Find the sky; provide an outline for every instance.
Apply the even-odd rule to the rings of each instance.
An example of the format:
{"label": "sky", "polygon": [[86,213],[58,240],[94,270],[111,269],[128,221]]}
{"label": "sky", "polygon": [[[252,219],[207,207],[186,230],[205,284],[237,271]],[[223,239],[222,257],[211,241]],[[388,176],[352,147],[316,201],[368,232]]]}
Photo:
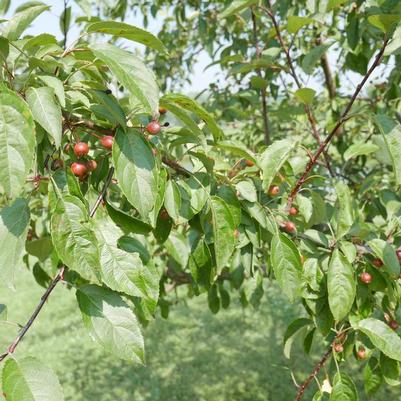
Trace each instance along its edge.
{"label": "sky", "polygon": [[[205,67],[211,63],[211,59],[207,53],[204,51],[199,54],[191,79],[192,83],[184,86],[183,91],[188,93],[195,94],[209,87],[209,85],[219,79],[224,79],[224,76],[220,70],[218,65],[213,66],[204,71]],[[51,6],[51,10],[40,15],[25,33],[34,35],[45,32],[52,34],[61,40],[62,36],[59,24],[59,17],[64,9],[63,0],[43,0],[43,2]],[[341,75],[341,87],[343,94],[348,94],[352,93],[361,79],[361,75],[348,71],[346,75]],[[372,74],[371,81],[383,81],[392,69],[391,63],[387,65],[386,69],[380,67]],[[322,90],[322,84],[321,79],[317,79],[309,76],[304,80],[305,86],[315,89],[318,92]],[[150,15],[149,22],[149,26],[145,29],[156,35],[161,27],[160,21],[153,19]],[[27,0],[11,0],[11,8],[6,18],[12,16],[15,9],[20,5],[27,2]],[[132,16],[124,22],[143,28],[142,20],[139,16]],[[338,53],[331,50],[328,54],[330,64],[334,70],[337,63]],[[73,41],[78,37],[78,29],[72,27],[67,45]],[[73,13],[79,11],[74,1],[69,1],[73,6]],[[140,48],[143,45],[128,42],[133,46]],[[286,79],[289,83],[292,79],[288,77]]]}

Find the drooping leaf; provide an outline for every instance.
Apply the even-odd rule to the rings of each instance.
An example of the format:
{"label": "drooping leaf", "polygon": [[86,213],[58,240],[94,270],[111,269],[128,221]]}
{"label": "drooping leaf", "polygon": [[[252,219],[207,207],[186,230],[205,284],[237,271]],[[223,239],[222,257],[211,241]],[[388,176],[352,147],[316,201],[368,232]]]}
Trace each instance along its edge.
{"label": "drooping leaf", "polygon": [[363,155],[367,155],[377,151],[379,148],[378,146],[372,143],[366,142],[358,142],[360,143],[355,143],[350,146],[344,153],[344,158],[346,162],[352,158]]}
{"label": "drooping leaf", "polygon": [[19,194],[24,184],[30,169],[33,163],[33,158],[36,144],[35,133],[35,125],[30,111],[28,106],[23,99],[13,92],[5,89],[0,91],[0,185],[8,196],[15,197]]}
{"label": "drooping leaf", "polygon": [[60,146],[62,133],[62,116],[60,106],[55,102],[54,91],[51,87],[42,87],[40,88],[29,88],[26,93],[26,99],[30,107],[34,118],[50,135],[53,139],[57,148]]}
{"label": "drooping leaf", "polygon": [[284,335],[283,341],[284,347],[284,354],[288,360],[290,357],[291,346],[293,341],[294,336],[301,330],[312,323],[311,319],[305,318],[300,318],[296,319],[288,326]]}
{"label": "drooping leaf", "polygon": [[327,280],[329,307],[336,321],[342,320],[350,312],[355,298],[356,290],[356,285],[354,269],[347,259],[342,255],[338,249],[335,249],[331,257],[329,267]]}
{"label": "drooping leaf", "polygon": [[267,190],[270,186],[274,178],[284,164],[288,158],[291,152],[296,146],[296,141],[286,139],[284,140],[276,141],[265,150],[260,157],[259,162],[259,166],[261,167],[263,176],[263,187]]}
{"label": "drooping leaf", "polygon": [[351,193],[347,185],[340,181],[336,183],[335,188],[337,196],[338,206],[336,236],[338,240],[348,233],[354,222],[354,213],[352,205],[352,198]]}
{"label": "drooping leaf", "polygon": [[358,401],[358,393],[355,385],[352,379],[348,374],[342,372],[336,374],[333,381],[333,387],[332,391],[330,395],[330,401]]}
{"label": "drooping leaf", "polygon": [[38,75],[38,79],[40,79],[44,84],[53,89],[56,96],[59,102],[62,107],[65,107],[65,93],[63,84],[61,80],[55,77],[46,75]]}
{"label": "drooping leaf", "polygon": [[296,16],[289,16],[287,20],[287,28],[289,33],[295,34],[303,27],[310,24],[314,21],[312,18]]}
{"label": "drooping leaf", "polygon": [[238,14],[239,13],[245,9],[257,3],[257,0],[233,0],[220,14],[220,18],[226,18],[234,14]]}
{"label": "drooping leaf", "polygon": [[316,91],[310,88],[300,88],[302,89],[298,89],[295,93],[296,98],[303,103],[308,105],[313,103],[316,92]]}
{"label": "drooping leaf", "polygon": [[54,247],[58,255],[65,265],[78,273],[84,278],[97,283],[100,279],[100,265],[98,244],[94,233],[89,223],[89,215],[84,205],[79,198],[71,195],[65,195],[57,201],[51,220],[51,236]]}
{"label": "drooping leaf", "polygon": [[27,252],[32,255],[37,257],[41,262],[45,261],[50,255],[53,249],[52,240],[51,242],[51,237],[47,236],[38,239],[27,242],[25,247],[26,247]]}
{"label": "drooping leaf", "polygon": [[383,382],[383,377],[380,368],[379,362],[376,357],[371,357],[364,370],[364,387],[366,394],[370,396],[378,391],[381,386]]}
{"label": "drooping leaf", "polygon": [[212,219],[214,242],[214,249],[217,272],[218,275],[226,265],[234,249],[235,243],[235,239],[234,232],[236,227],[234,223],[234,220],[229,207],[223,199],[217,196],[212,196],[210,200],[210,206],[212,215]]}
{"label": "drooping leaf", "polygon": [[[333,44],[334,43],[326,43],[328,44],[323,44],[315,47],[308,53],[305,56],[302,62],[302,68],[306,74],[312,74],[314,70],[315,67],[320,60],[321,58],[326,52]],[[311,94],[311,99],[313,100],[314,93],[313,96]],[[309,88],[304,88],[307,89]]]}
{"label": "drooping leaf", "polygon": [[378,14],[376,15],[372,15],[368,17],[368,20],[370,24],[371,24],[385,33],[387,33],[394,25],[400,21],[401,21],[401,15],[393,14]]}
{"label": "drooping leaf", "polygon": [[54,372],[49,368],[45,366],[39,361],[31,357],[27,357],[20,360],[14,359],[10,359],[6,361],[2,374],[3,393],[7,396],[7,401],[63,401],[64,397],[63,392],[58,379]]}
{"label": "drooping leaf", "polygon": [[400,366],[399,361],[394,360],[386,356],[385,354],[381,353],[380,356],[380,366],[383,377],[387,384],[391,386],[397,386],[401,384],[400,378],[401,374]]}
{"label": "drooping leaf", "polygon": [[155,36],[149,32],[135,26],[120,22],[116,21],[100,21],[89,24],[86,29],[88,33],[98,33],[109,34],[115,36],[120,37],[140,43],[146,45],[146,46],[161,52],[167,52],[167,50],[163,43]]}
{"label": "drooping leaf", "polygon": [[271,247],[271,254],[270,258],[274,273],[279,285],[284,293],[293,302],[296,298],[300,296],[303,284],[302,275],[302,267],[301,258],[298,250],[294,243],[286,236],[280,233],[276,233],[272,238]]}
{"label": "drooping leaf", "polygon": [[155,159],[149,145],[140,133],[134,129],[130,129],[125,132],[119,129],[115,138],[113,148],[113,159],[117,177],[120,187],[130,203],[137,209],[142,218],[146,221],[149,213],[155,206],[158,183],[158,174]]}
{"label": "drooping leaf", "polygon": [[79,306],[81,311],[84,324],[93,339],[103,347],[106,351],[119,358],[139,363],[144,363],[144,343],[139,324],[135,315],[121,297],[116,293],[107,289],[94,285],[87,285],[79,288],[76,294]]}
{"label": "drooping leaf", "polygon": [[386,324],[384,322],[374,318],[368,318],[360,321],[355,325],[355,329],[359,330],[369,337],[370,340],[373,344],[376,347],[388,357],[397,361],[401,361],[401,338]]}
{"label": "drooping leaf", "polygon": [[401,153],[401,129],[399,124],[390,118],[384,115],[376,115],[375,121],[379,128],[382,135],[388,151],[391,157],[393,168],[397,185],[401,185],[401,159],[399,156]]}
{"label": "drooping leaf", "polygon": [[18,40],[24,31],[26,30],[33,20],[45,11],[49,9],[50,7],[42,3],[40,3],[30,7],[29,7],[15,14],[13,18],[7,24],[2,33],[2,35],[11,41]]}
{"label": "drooping leaf", "polygon": [[12,286],[13,282],[15,268],[20,264],[24,248],[30,220],[30,213],[27,199],[17,198],[11,205],[3,208],[0,212],[0,242],[5,245],[0,247],[0,278],[2,282],[9,286]]}
{"label": "drooping leaf", "polygon": [[121,49],[111,44],[104,43],[102,44],[95,44],[90,47],[96,57],[103,61],[114,75],[133,97],[139,100],[147,112],[154,116],[158,115],[159,97],[159,92],[156,79],[153,73],[138,57],[131,53]]}
{"label": "drooping leaf", "polygon": [[381,260],[384,264],[384,269],[386,269],[394,278],[398,278],[400,274],[400,264],[397,255],[393,246],[386,241],[381,239],[373,239],[367,243],[372,250],[376,257]]}
{"label": "drooping leaf", "polygon": [[[213,116],[194,100],[184,95],[178,94],[169,94],[162,97],[160,103],[161,105],[169,110],[172,105],[176,105],[183,109],[193,113],[199,116],[206,124],[213,136],[216,141],[224,137],[224,134],[222,130],[217,124]],[[171,110],[174,112],[174,109]]]}

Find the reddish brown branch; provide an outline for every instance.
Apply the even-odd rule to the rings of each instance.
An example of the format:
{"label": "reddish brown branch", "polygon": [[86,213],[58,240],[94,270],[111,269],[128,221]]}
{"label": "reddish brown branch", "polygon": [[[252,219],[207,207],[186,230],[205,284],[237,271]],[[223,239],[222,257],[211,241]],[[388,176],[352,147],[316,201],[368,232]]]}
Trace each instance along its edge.
{"label": "reddish brown branch", "polygon": [[[270,137],[270,132],[268,115],[267,106],[267,95],[266,88],[260,89],[260,94],[262,105],[262,114],[264,129],[264,141],[266,145],[269,145],[271,140]],[[261,50],[259,46],[258,40],[257,27],[256,17],[253,9],[251,9],[253,36],[254,44],[256,52],[256,56],[259,60],[261,56]],[[258,67],[257,72],[259,78],[263,79],[261,70]]]}
{"label": "reddish brown branch", "polygon": [[316,163],[319,157],[325,150],[331,142],[333,138],[336,134],[338,130],[344,123],[347,119],[348,114],[352,107],[360,92],[374,70],[380,63],[382,57],[388,43],[388,39],[385,38],[383,44],[372,65],[362,80],[358,85],[355,91],[347,105],[341,116],[332,130],[319,147],[312,159],[308,163],[304,172],[297,182],[292,190],[287,203],[287,208],[290,208],[300,189],[303,184],[310,173],[313,167]]}
{"label": "reddish brown branch", "polygon": [[95,215],[96,211],[103,200],[105,199],[108,188],[112,180],[112,179],[114,172],[114,167],[110,167],[107,178],[106,179],[101,192],[98,197],[95,203],[90,211],[89,216],[92,217]]}
{"label": "reddish brown branch", "polygon": [[[296,72],[290,53],[289,48],[286,46],[276,19],[271,9],[264,7],[260,7],[270,18],[273,24],[276,34],[278,40],[280,45],[284,52],[286,57],[288,66],[290,70],[290,74],[293,78],[298,88],[301,89],[302,87],[301,83]],[[305,104],[304,109],[311,127],[312,134],[320,147],[322,143],[317,127],[316,122],[310,107]],[[324,150],[324,157],[326,166],[331,176],[334,177],[334,173],[331,167],[329,157]]]}
{"label": "reddish brown branch", "polygon": [[177,173],[187,177],[189,177],[192,175],[190,171],[187,170],[174,160],[172,160],[165,156],[162,156],[162,162],[169,167],[176,171]]}
{"label": "reddish brown branch", "polygon": [[12,354],[25,335],[33,324],[43,307],[45,303],[54,289],[58,283],[62,279],[66,268],[62,267],[59,272],[53,280],[48,288],[41,298],[39,303],[31,316],[25,326],[23,327],[18,335],[7,349],[5,353],[0,356],[0,362],[4,360],[8,356]]}

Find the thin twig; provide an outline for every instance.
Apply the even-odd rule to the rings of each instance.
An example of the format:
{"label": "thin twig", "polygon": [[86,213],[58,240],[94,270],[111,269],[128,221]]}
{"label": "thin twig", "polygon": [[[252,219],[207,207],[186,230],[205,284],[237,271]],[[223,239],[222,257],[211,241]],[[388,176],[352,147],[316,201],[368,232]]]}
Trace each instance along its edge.
{"label": "thin twig", "polygon": [[381,60],[388,43],[388,39],[385,37],[383,44],[372,65],[362,80],[358,85],[355,91],[336,124],[332,130],[319,147],[313,157],[309,162],[306,167],[304,172],[297,182],[292,190],[287,203],[287,209],[290,208],[296,197],[301,187],[310,173],[313,167],[316,163],[319,157],[325,150],[331,142],[333,138],[336,134],[338,130],[344,123],[347,119],[348,114],[352,107],[360,92],[369,78],[372,73],[379,64]]}
{"label": "thin twig", "polygon": [[177,173],[182,175],[188,177],[192,176],[192,173],[183,167],[177,162],[174,160],[172,160],[165,156],[162,156],[162,162],[177,172]]}
{"label": "thin twig", "polygon": [[[264,129],[264,141],[266,145],[270,145],[270,132],[268,115],[267,108],[267,95],[266,88],[260,88],[260,94],[262,105],[262,114]],[[252,22],[253,34],[254,44],[256,52],[256,56],[259,60],[261,57],[261,50],[259,46],[258,40],[257,27],[256,16],[254,12],[253,7],[251,10]],[[261,71],[259,67],[256,71],[259,77],[259,78],[263,79]]]}
{"label": "thin twig", "polygon": [[4,360],[8,356],[14,352],[16,348],[30,328],[36,319],[50,295],[58,283],[62,279],[66,268],[62,267],[59,272],[55,277],[46,291],[41,298],[39,303],[35,309],[33,313],[26,324],[18,335],[7,349],[5,353],[0,356],[0,362]]}
{"label": "thin twig", "polygon": [[93,217],[102,201],[105,199],[108,188],[112,180],[112,179],[114,172],[114,167],[110,167],[107,178],[106,179],[101,192],[100,193],[95,203],[90,211],[89,216]]}
{"label": "thin twig", "polygon": [[[289,48],[287,47],[281,34],[281,32],[274,14],[271,9],[261,6],[260,8],[269,16],[273,24],[279,43],[285,54],[287,61],[288,66],[290,70],[290,74],[293,78],[298,88],[301,89],[302,85],[296,72],[290,53]],[[320,147],[322,143],[319,133],[317,128],[316,121],[313,115],[312,111],[309,105],[305,104],[304,109],[311,127],[313,136],[317,142]],[[334,177],[335,175],[331,167],[329,157],[325,150],[324,153],[324,157],[326,166],[331,176]]]}

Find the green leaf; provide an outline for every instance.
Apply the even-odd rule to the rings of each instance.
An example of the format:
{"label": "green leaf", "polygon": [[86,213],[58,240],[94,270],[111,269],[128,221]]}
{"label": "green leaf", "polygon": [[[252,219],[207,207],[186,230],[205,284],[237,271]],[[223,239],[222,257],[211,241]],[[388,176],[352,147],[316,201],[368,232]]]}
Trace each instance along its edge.
{"label": "green leaf", "polygon": [[[302,64],[302,68],[308,75],[312,74],[314,69],[316,65],[324,54],[333,44],[334,43],[327,43],[329,44],[325,44],[314,47],[309,53],[307,53],[303,59]],[[313,94],[312,99],[313,101],[313,98],[314,94]],[[307,89],[309,88],[305,88],[303,89]]]}
{"label": "green leaf", "polygon": [[296,319],[288,326],[284,335],[283,341],[284,347],[284,354],[288,360],[290,358],[290,354],[292,342],[294,337],[300,330],[313,323],[311,319],[305,318],[299,318],[297,319]]}
{"label": "green leaf", "polygon": [[274,178],[289,157],[291,152],[297,144],[295,140],[290,140],[286,139],[284,140],[276,141],[271,145],[267,147],[260,157],[259,161],[259,165],[262,171],[263,179],[263,187],[266,191],[270,187],[272,183]]}
{"label": "green leaf", "polygon": [[296,34],[301,28],[314,22],[313,18],[294,16],[289,16],[287,20],[287,29],[289,33]]}
{"label": "green leaf", "polygon": [[88,33],[102,33],[124,38],[136,42],[143,44],[150,48],[154,49],[161,52],[167,52],[167,50],[163,43],[155,36],[149,32],[145,30],[139,28],[135,26],[124,23],[115,21],[100,21],[89,24],[86,29]]}
{"label": "green leaf", "polygon": [[152,227],[148,224],[118,209],[111,204],[106,200],[106,205],[107,211],[110,217],[115,223],[118,226],[126,233],[147,234],[152,231]]}
{"label": "green leaf", "polygon": [[217,270],[217,274],[220,274],[223,269],[227,264],[234,249],[235,243],[235,239],[234,232],[236,228],[232,214],[228,205],[223,199],[217,196],[212,196],[210,200],[210,206],[212,215],[212,219],[214,242],[214,251]]}
{"label": "green leaf", "polygon": [[50,135],[53,139],[57,148],[60,147],[62,134],[62,116],[60,106],[55,102],[54,91],[51,87],[31,88],[26,91],[26,99],[31,109],[34,118]]}
{"label": "green leaf", "polygon": [[226,150],[234,155],[235,155],[249,159],[254,162],[256,162],[256,157],[254,153],[245,146],[242,142],[234,140],[227,140],[223,141],[219,141],[215,146],[219,149],[223,149]]}
{"label": "green leaf", "polygon": [[49,368],[45,366],[39,361],[31,357],[29,357],[19,360],[9,358],[5,364],[2,374],[2,391],[6,396],[8,401],[63,401],[64,397],[63,392],[58,379],[54,372]]}
{"label": "green leaf", "polygon": [[7,321],[8,311],[7,306],[3,304],[0,304],[0,320],[3,321]]}
{"label": "green leaf", "polygon": [[392,359],[381,353],[380,356],[380,366],[383,377],[387,384],[391,386],[397,386],[401,383],[400,378],[400,366],[399,362]]}
{"label": "green leaf", "polygon": [[377,392],[382,384],[383,380],[382,374],[380,368],[379,362],[376,357],[371,357],[368,363],[365,367],[363,374],[364,374],[364,387],[366,394],[371,395]]}
{"label": "green leaf", "polygon": [[53,245],[52,242],[51,237],[44,237],[36,240],[34,240],[27,242],[25,246],[26,250],[29,254],[34,256],[38,258],[41,262],[45,261],[50,255],[53,249]]}
{"label": "green leaf", "polygon": [[179,264],[184,268],[185,268],[188,262],[189,257],[190,253],[190,249],[187,237],[182,234],[178,232],[171,232],[170,236],[165,243],[165,246],[170,256]]}
{"label": "green leaf", "polygon": [[401,339],[388,325],[381,321],[373,318],[368,318],[363,320],[362,320],[355,324],[355,329],[359,330],[369,337],[370,340],[373,344],[376,347],[384,354],[390,358],[397,361],[401,361]]}
{"label": "green leaf", "polygon": [[347,316],[351,309],[355,298],[356,290],[356,285],[354,269],[347,259],[342,255],[338,249],[335,249],[331,257],[329,266],[327,279],[328,297],[330,309],[336,321],[340,321]]}
{"label": "green leaf", "polygon": [[61,106],[65,108],[65,93],[63,84],[61,80],[57,78],[52,76],[42,75],[38,75],[38,79],[39,79],[46,85],[54,90],[54,92],[58,99]]}
{"label": "green leaf", "polygon": [[150,146],[140,133],[134,129],[130,129],[125,132],[119,129],[115,138],[113,148],[113,160],[116,171],[116,176],[119,182],[121,189],[129,202],[136,208],[143,219],[147,221],[149,212],[153,209],[155,205],[158,185],[158,172],[156,166],[155,159],[152,153]]}
{"label": "green leaf", "polygon": [[94,285],[87,285],[79,288],[76,294],[79,306],[81,311],[84,324],[93,339],[98,343],[107,351],[116,357],[138,363],[144,363],[144,343],[139,324],[135,315],[121,297],[121,296],[114,292]]}
{"label": "green leaf", "polygon": [[173,180],[168,180],[166,187],[164,205],[169,215],[174,221],[178,220],[180,216],[181,202],[181,198],[180,191],[177,185]]}
{"label": "green leaf", "polygon": [[4,245],[0,247],[0,280],[10,286],[12,286],[15,268],[22,262],[22,257],[29,225],[30,218],[30,214],[28,202],[26,199],[18,198],[11,205],[3,208],[0,213],[0,242]]}
{"label": "green leaf", "polygon": [[348,1],[349,0],[329,0],[327,4],[327,6],[326,11],[328,12],[340,6]]}
{"label": "green leaf", "polygon": [[89,93],[91,93],[95,99],[97,105],[93,106],[92,104],[92,110],[95,106],[98,108],[103,107],[106,113],[107,119],[114,125],[119,124],[122,128],[126,129],[126,117],[124,111],[119,104],[115,98],[109,94],[107,94],[103,91],[99,90],[93,90]]}
{"label": "green leaf", "polygon": [[351,193],[347,185],[340,181],[335,185],[335,189],[337,194],[338,207],[337,212],[337,217],[336,238],[339,239],[346,235],[352,226],[355,218],[353,209],[352,204],[352,198]]}
{"label": "green leaf", "polygon": [[389,32],[394,25],[400,21],[401,21],[401,15],[391,14],[378,14],[376,15],[372,15],[368,17],[368,22],[385,33]]}
{"label": "green leaf", "polygon": [[220,14],[220,18],[226,18],[232,15],[237,14],[243,11],[244,9],[249,7],[257,3],[257,0],[233,0]]}
{"label": "green leaf", "polygon": [[35,125],[30,111],[28,106],[20,96],[3,88],[0,92],[0,183],[6,195],[14,198],[18,196],[25,182],[33,163],[33,158],[36,146],[35,131]]}
{"label": "green leaf", "polygon": [[300,101],[305,104],[312,104],[316,93],[316,91],[310,88],[300,88],[302,89],[298,89],[295,93],[296,98]]}
{"label": "green leaf", "polygon": [[386,48],[384,54],[386,56],[393,54],[399,54],[401,50],[401,25],[399,25],[394,32],[392,40],[390,42]]}
{"label": "green leaf", "polygon": [[167,109],[172,111],[174,114],[174,107],[172,109],[171,106],[175,106],[193,113],[200,117],[206,124],[213,136],[215,141],[216,141],[224,137],[224,134],[220,127],[217,124],[213,116],[194,100],[186,96],[179,94],[169,94],[162,97],[160,101],[160,104]]}
{"label": "green leaf", "polygon": [[351,145],[344,153],[344,160],[347,161],[351,159],[352,158],[363,155],[367,155],[372,153],[375,152],[380,149],[378,146],[370,142],[359,142]]}
{"label": "green leaf", "polygon": [[152,71],[137,57],[133,54],[107,43],[95,44],[90,46],[95,56],[104,62],[118,81],[126,88],[134,98],[139,100],[147,112],[154,116],[158,116],[159,96],[159,91],[155,77]]}
{"label": "green leaf", "polygon": [[351,378],[347,373],[341,372],[336,374],[333,381],[333,386],[332,391],[330,395],[330,401],[358,401],[358,393],[355,385]]}
{"label": "green leaf", "polygon": [[122,292],[128,295],[144,298],[152,303],[153,310],[156,306],[159,290],[159,278],[157,272],[153,271],[147,267],[143,265],[138,253],[129,253],[110,244],[104,239],[99,239],[100,247],[100,258],[102,277],[104,283],[111,289],[118,292]]}
{"label": "green leaf", "polygon": [[37,5],[27,8],[22,11],[17,13],[8,23],[4,29],[2,35],[11,41],[18,40],[22,34],[28,27],[34,19],[35,19],[42,13],[50,8],[49,6],[39,3],[44,5]]}
{"label": "green leaf", "polygon": [[399,124],[392,119],[384,115],[376,115],[375,121],[379,128],[385,142],[388,151],[391,157],[393,168],[397,185],[401,185],[401,160],[400,156],[401,152],[401,129]]}
{"label": "green leaf", "polygon": [[374,239],[367,242],[368,246],[370,247],[377,258],[383,261],[384,267],[394,278],[398,278],[400,274],[400,263],[396,254],[394,247],[386,241],[379,239]]}
{"label": "green leaf", "polygon": [[254,183],[251,181],[240,181],[235,186],[241,197],[250,202],[256,202],[257,200],[257,192]]}
{"label": "green leaf", "polygon": [[58,200],[51,218],[51,234],[54,247],[59,257],[65,265],[78,273],[84,278],[91,281],[98,282],[100,278],[100,265],[98,243],[89,223],[89,215],[84,205],[79,198],[71,195],[65,195]]}
{"label": "green leaf", "polygon": [[274,271],[275,276],[284,294],[287,295],[292,303],[295,299],[300,296],[303,284],[302,275],[302,267],[301,258],[298,250],[294,243],[286,236],[280,233],[276,232],[272,239],[270,260]]}

